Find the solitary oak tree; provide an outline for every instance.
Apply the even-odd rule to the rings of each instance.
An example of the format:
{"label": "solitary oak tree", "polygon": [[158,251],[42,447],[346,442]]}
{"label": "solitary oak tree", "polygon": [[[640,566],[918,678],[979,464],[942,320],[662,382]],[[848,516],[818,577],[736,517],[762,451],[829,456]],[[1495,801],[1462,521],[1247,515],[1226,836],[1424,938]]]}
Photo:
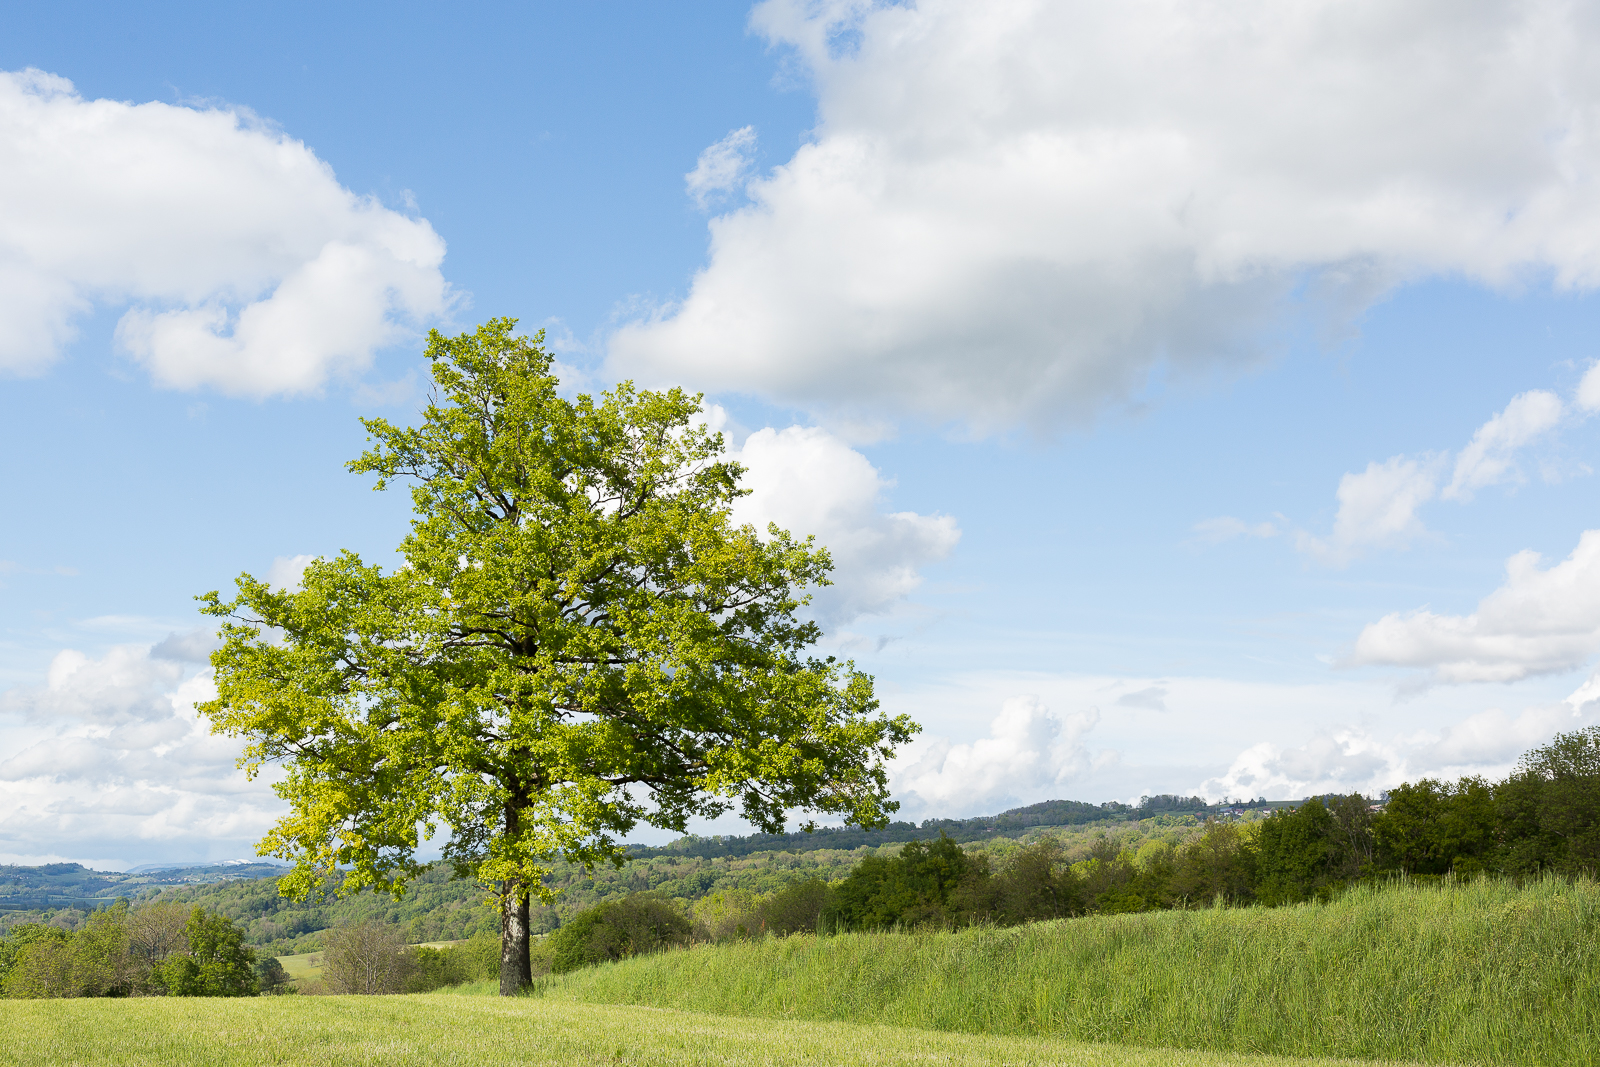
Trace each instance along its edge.
{"label": "solitary oak tree", "polygon": [[555,857],[586,865],[623,861],[622,836],[641,823],[683,832],[688,819],[735,810],[763,831],[780,832],[790,811],[836,814],[862,826],[883,825],[890,811],[884,761],[918,729],[908,718],[880,714],[870,678],[846,663],[810,654],[820,630],[797,616],[807,586],[827,584],[828,552],[769,525],[764,535],[729,518],[743,469],[722,457],[723,439],[698,420],[700,397],[619,386],[596,398],[561,398],[541,336],[518,337],[511,319],[496,319],[461,337],[429,336],[434,389],[419,427],[363,419],[373,446],[348,468],[376,476],[376,489],[410,478],[416,516],[389,573],[349,552],[310,563],[293,591],[242,574],[233,600],[202,596],[206,612],[222,619],[215,667],[217,698],[200,706],[215,730],[247,740],[242,765],[253,775],[269,762],[285,765],[277,791],[292,807],[260,844],[261,852],[297,861],[279,886],[301,899],[339,868],[345,892],[371,886],[397,895],[422,868],[418,845],[446,828],[444,855],[459,874],[495,887],[502,915],[501,993],[512,994],[529,980],[529,899],[551,899],[543,879]]}

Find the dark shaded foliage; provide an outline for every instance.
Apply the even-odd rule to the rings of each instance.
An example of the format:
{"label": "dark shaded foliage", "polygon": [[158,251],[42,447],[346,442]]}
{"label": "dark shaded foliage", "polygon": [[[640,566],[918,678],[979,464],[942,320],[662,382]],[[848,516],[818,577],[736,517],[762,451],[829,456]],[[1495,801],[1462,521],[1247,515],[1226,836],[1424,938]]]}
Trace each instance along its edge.
{"label": "dark shaded foliage", "polygon": [[287,992],[290,988],[290,976],[276,957],[267,957],[257,961],[256,968],[258,991],[264,995],[273,995]]}
{"label": "dark shaded foliage", "polygon": [[1506,865],[1521,874],[1546,869],[1568,874],[1600,875],[1600,727],[1594,726],[1557,736],[1548,744],[1523,755],[1515,774],[1496,790],[1500,836],[1507,846]]}
{"label": "dark shaded foliage", "polygon": [[828,884],[820,879],[813,878],[793,882],[773,894],[759,905],[758,913],[765,932],[778,936],[816,932],[830,892]]}
{"label": "dark shaded foliage", "polygon": [[580,913],[550,936],[551,970],[555,973],[564,973],[580,967],[643,954],[690,943],[693,927],[681,907],[673,901],[654,894],[641,893],[603,904]]}
{"label": "dark shaded foliage", "polygon": [[822,924],[829,929],[874,929],[900,924],[948,923],[951,895],[968,877],[987,877],[987,861],[980,867],[949,837],[942,835],[934,842],[911,841],[895,857],[865,857],[835,889],[822,914]]}
{"label": "dark shaded foliage", "polygon": [[[1067,862],[1063,846],[1055,838],[1045,838],[1012,854],[999,874],[985,879],[975,873],[958,891],[955,902],[957,908],[968,901],[984,900],[990,907],[982,910],[969,906],[962,918],[971,921],[979,919],[1009,925],[1081,914],[1086,910],[1086,890],[1083,881],[1074,874]],[[987,873],[987,864],[981,869]]]}

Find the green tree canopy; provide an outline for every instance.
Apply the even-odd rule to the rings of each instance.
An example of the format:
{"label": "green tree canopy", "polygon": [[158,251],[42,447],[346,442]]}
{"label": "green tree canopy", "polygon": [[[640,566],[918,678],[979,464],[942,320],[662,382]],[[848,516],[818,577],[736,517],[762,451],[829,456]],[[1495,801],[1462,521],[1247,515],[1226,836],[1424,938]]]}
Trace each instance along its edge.
{"label": "green tree canopy", "polygon": [[259,992],[254,951],[243,943],[243,932],[224,915],[212,913],[196,904],[185,926],[189,952],[172,954],[152,972],[152,983],[171,996],[234,997],[255,995]]}
{"label": "green tree canopy", "polygon": [[1465,777],[1455,784],[1426,778],[1392,788],[1383,812],[1373,822],[1373,836],[1386,866],[1406,874],[1437,875],[1455,873],[1466,877],[1482,871],[1495,846],[1495,801],[1492,787],[1481,778]]}
{"label": "green tree canopy", "polygon": [[417,428],[363,419],[374,446],[348,466],[377,477],[377,488],[409,478],[416,515],[396,569],[386,572],[349,552],[308,565],[295,592],[241,575],[235,599],[205,596],[206,612],[222,618],[223,647],[213,655],[218,697],[201,707],[216,730],[247,739],[244,762],[252,774],[269,761],[287,765],[278,791],[293,807],[262,843],[262,851],[298,861],[283,887],[304,895],[336,867],[346,867],[345,891],[375,886],[397,893],[418,870],[419,835],[449,829],[445,855],[460,875],[500,884],[503,922],[502,992],[528,981],[527,906],[555,855],[587,864],[621,859],[621,837],[641,821],[682,832],[691,816],[737,811],[763,831],[780,832],[791,810],[836,814],[862,826],[883,825],[889,810],[884,762],[917,728],[906,718],[879,714],[871,680],[849,664],[809,654],[820,630],[797,616],[805,586],[827,584],[827,552],[769,525],[766,536],[729,518],[742,469],[722,458],[723,441],[698,419],[700,397],[621,386],[595,397],[561,398],[540,336],[518,337],[511,319],[498,319],[456,338],[429,334],[434,393]]}
{"label": "green tree canopy", "polygon": [[1515,774],[1496,789],[1497,804],[1500,809],[1501,837],[1506,841],[1507,865],[1518,872],[1544,868],[1573,874],[1600,875],[1600,727],[1592,726],[1556,735],[1550,742],[1523,755]]}
{"label": "green tree canopy", "polygon": [[[973,870],[975,859],[967,855],[958,844],[942,834],[934,842],[910,841],[893,857],[865,856],[844,880],[837,885],[823,920],[829,928],[858,929],[880,928],[898,923],[910,925],[947,922],[945,907],[954,892]],[[988,876],[987,859],[983,859],[981,873]]]}

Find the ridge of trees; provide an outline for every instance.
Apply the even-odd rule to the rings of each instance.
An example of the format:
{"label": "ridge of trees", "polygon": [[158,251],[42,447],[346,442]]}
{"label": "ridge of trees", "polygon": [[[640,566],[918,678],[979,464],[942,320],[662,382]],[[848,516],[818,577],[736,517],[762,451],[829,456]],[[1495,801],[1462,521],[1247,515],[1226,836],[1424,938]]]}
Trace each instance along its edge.
{"label": "ridge of trees", "polygon": [[[958,842],[971,842],[1027,828],[1076,826],[1109,821],[1133,821],[1165,813],[1202,814],[1222,808],[1201,798],[1167,794],[1143,798],[1138,806],[1112,801],[1097,803],[1067,800],[1050,800],[1008,810],[998,814],[962,819],[930,818],[919,823],[897,820],[882,828],[867,830],[852,826],[820,827],[808,832],[699,837],[691,834],[663,846],[629,845],[630,855],[640,857],[671,855],[709,858],[743,856],[766,851],[809,851],[821,849],[852,849],[902,843],[941,833]],[[1267,806],[1266,800],[1248,802],[1249,806]],[[1287,807],[1297,802],[1279,802]]]}
{"label": "ridge of trees", "polygon": [[[1166,794],[1145,798],[1136,806],[1113,801],[1099,803],[1068,800],[1048,800],[994,814],[963,819],[930,818],[919,823],[896,820],[883,829],[865,830],[858,827],[820,827],[812,832],[700,837],[688,835],[663,846],[628,845],[632,857],[676,856],[710,858],[744,856],[767,851],[794,852],[855,849],[902,843],[942,832],[958,842],[976,841],[1034,827],[1082,826],[1100,822],[1134,821],[1165,813],[1204,815],[1223,807],[1200,798]],[[228,867],[224,871],[206,865],[136,873],[92,870],[77,863],[56,863],[36,866],[0,865],[0,912],[105,906],[119,899],[168,899],[170,887],[200,887],[228,883],[273,880],[287,870],[282,864],[262,862]],[[1250,801],[1244,807],[1268,806],[1266,801]],[[1298,801],[1272,802],[1272,806],[1294,806]]]}

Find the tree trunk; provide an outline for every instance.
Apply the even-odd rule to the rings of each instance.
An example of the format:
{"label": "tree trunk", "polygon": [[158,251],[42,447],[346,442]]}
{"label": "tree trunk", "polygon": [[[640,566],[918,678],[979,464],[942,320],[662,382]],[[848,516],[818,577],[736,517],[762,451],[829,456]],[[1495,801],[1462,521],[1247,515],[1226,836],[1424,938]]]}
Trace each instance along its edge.
{"label": "tree trunk", "polygon": [[520,882],[508,881],[502,883],[501,902],[502,919],[500,971],[500,996],[514,996],[521,992],[531,981],[530,940],[530,907],[528,894]]}

